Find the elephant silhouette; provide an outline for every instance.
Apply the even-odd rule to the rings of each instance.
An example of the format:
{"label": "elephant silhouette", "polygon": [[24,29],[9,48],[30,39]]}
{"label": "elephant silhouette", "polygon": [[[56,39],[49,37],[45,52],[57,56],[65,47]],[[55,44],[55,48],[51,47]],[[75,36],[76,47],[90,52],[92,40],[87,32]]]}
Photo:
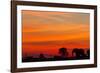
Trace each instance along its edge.
{"label": "elephant silhouette", "polygon": [[66,48],[60,48],[59,51],[60,56],[63,58],[67,58],[68,54],[68,52]]}
{"label": "elephant silhouette", "polygon": [[81,49],[75,48],[72,50],[72,56],[73,56],[78,59],[83,58],[85,57],[85,53],[84,49],[80,48]]}
{"label": "elephant silhouette", "polygon": [[90,58],[90,50],[88,48],[87,53],[87,57]]}
{"label": "elephant silhouette", "polygon": [[44,54],[40,54],[39,57],[41,59],[45,59],[45,58]]}
{"label": "elephant silhouette", "polygon": [[80,54],[81,57],[85,57],[86,55],[85,54],[85,50],[81,48],[80,50],[79,48]]}

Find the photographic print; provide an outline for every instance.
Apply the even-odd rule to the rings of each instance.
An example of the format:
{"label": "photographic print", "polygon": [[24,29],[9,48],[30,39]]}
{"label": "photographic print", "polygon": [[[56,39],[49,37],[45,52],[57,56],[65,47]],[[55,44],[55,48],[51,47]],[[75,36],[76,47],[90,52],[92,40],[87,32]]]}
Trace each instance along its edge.
{"label": "photographic print", "polygon": [[57,3],[46,3],[40,2],[12,1],[12,22],[11,24],[12,30],[11,39],[12,37],[11,60],[11,71],[14,72],[33,71],[51,70],[64,69],[83,68],[92,67],[96,67],[97,65],[97,8],[96,6],[86,5],[63,4]]}
{"label": "photographic print", "polygon": [[22,54],[23,62],[48,61],[66,60],[72,60],[85,59],[89,59],[90,57],[90,27],[89,29],[90,23],[90,18],[89,20],[90,15],[89,13],[85,13],[69,12],[62,12],[44,11],[26,10],[22,10],[22,44]]}

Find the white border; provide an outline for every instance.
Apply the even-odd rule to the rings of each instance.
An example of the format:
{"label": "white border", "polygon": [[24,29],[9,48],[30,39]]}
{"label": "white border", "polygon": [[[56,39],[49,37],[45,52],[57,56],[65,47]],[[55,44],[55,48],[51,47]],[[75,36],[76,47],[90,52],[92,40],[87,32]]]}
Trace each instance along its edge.
{"label": "white border", "polygon": [[[18,5],[17,8],[17,68],[24,68],[37,67],[41,67],[54,66],[69,65],[75,65],[90,64],[94,64],[94,10],[90,9],[83,9],[69,8],[63,8],[51,7],[47,7],[33,6],[24,6]],[[55,61],[49,62],[51,61],[47,62],[37,62],[23,63],[22,63],[21,59],[22,61],[22,47],[21,42],[22,44],[22,40],[21,36],[22,38],[21,31],[22,33],[21,29],[22,31],[21,16],[21,10],[34,10],[49,11],[53,11],[68,12],[77,12],[86,13],[90,13],[90,59],[88,60],[77,60],[71,61],[73,60],[67,61]]]}

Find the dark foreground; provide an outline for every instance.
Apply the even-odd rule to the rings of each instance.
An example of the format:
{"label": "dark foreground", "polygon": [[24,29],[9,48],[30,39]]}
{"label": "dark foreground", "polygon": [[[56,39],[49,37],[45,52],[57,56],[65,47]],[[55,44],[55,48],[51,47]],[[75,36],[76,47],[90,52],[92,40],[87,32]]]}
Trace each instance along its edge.
{"label": "dark foreground", "polygon": [[22,62],[36,62],[49,61],[58,61],[71,60],[82,60],[89,59],[89,57],[79,58],[69,57],[71,58],[35,58],[30,57],[23,59]]}

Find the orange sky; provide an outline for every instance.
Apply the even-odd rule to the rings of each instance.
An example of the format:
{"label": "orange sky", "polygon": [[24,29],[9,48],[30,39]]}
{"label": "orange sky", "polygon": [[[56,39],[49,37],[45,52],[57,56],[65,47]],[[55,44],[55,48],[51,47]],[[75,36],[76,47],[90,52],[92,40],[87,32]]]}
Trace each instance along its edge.
{"label": "orange sky", "polygon": [[48,11],[50,12],[44,11],[34,11],[22,10],[22,44],[23,54],[30,54],[28,53],[35,54],[44,53],[54,55],[52,54],[56,54],[58,53],[58,49],[62,47],[69,48],[67,49],[78,48],[89,48],[89,38],[90,40],[89,31],[89,14],[87,13],[80,13],[64,12],[52,12]]}

